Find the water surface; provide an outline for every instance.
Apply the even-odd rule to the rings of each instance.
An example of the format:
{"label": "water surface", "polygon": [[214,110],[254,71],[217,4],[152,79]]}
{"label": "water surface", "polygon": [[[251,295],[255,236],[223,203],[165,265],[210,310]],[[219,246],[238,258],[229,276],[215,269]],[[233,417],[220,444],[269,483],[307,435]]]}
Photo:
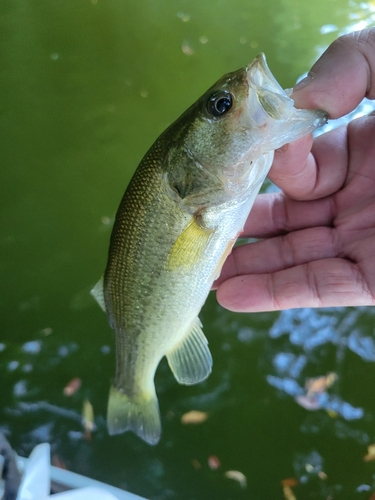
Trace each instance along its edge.
{"label": "water surface", "polygon": [[[215,0],[210,2],[153,0],[55,0],[3,0],[0,4],[0,116],[1,199],[0,219],[0,299],[1,321],[0,354],[1,391],[0,424],[18,453],[27,456],[38,442],[50,441],[54,458],[72,470],[124,488],[154,500],[245,499],[267,500],[284,498],[282,480],[293,478],[296,499],[370,499],[375,483],[375,462],[363,460],[375,438],[375,362],[374,312],[372,308],[301,310],[262,314],[234,314],[219,308],[212,293],[200,315],[214,357],[214,371],[207,381],[194,387],[178,386],[164,361],[155,376],[163,420],[163,436],[157,447],[150,447],[131,434],[109,438],[106,430],[105,417],[109,385],[114,372],[114,338],[104,315],[87,293],[103,272],[113,217],[126,186],[139,161],[157,136],[220,76],[247,64],[261,51],[265,52],[271,69],[283,87],[291,87],[332,40],[341,33],[374,24],[374,2],[331,0],[300,2],[293,0]],[[83,400],[89,399],[94,408],[96,429],[89,440],[84,434],[81,419]],[[309,379],[335,374],[333,384],[314,398],[307,396]],[[182,426],[180,417],[191,409],[208,412],[208,420],[199,426]],[[63,395],[63,388],[75,376],[82,380],[82,388],[70,398]],[[239,471],[248,479],[246,488],[224,475],[227,470]],[[222,465],[214,471],[208,466],[209,456],[216,456]]]}

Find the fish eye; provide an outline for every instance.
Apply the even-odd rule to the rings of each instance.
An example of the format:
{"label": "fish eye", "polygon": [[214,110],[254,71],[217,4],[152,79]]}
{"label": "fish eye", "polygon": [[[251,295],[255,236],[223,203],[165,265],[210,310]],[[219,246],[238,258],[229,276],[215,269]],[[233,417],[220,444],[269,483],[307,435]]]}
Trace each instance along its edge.
{"label": "fish eye", "polygon": [[227,91],[219,91],[212,94],[209,98],[207,104],[207,108],[210,114],[214,117],[220,117],[224,115],[231,109],[232,105],[232,98],[231,94]]}

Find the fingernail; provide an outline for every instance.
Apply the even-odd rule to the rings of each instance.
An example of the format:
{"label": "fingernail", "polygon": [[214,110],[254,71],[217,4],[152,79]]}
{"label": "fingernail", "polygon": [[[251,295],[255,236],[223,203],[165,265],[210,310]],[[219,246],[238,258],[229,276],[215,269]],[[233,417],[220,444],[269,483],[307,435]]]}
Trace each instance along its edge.
{"label": "fingernail", "polygon": [[313,74],[309,73],[306,77],[299,81],[293,88],[293,92],[301,89],[308,85],[314,78]]}

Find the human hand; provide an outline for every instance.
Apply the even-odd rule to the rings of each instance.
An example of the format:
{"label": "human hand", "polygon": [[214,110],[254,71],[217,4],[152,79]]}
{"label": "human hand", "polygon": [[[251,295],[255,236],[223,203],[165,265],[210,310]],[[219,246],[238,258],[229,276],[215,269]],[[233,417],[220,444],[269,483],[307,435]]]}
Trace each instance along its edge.
{"label": "human hand", "polygon": [[[310,136],[285,146],[276,152],[269,178],[282,189],[282,193],[264,194],[258,196],[244,229],[244,237],[264,238],[260,241],[234,248],[224,265],[221,275],[215,284],[218,302],[229,310],[248,312],[276,310],[301,307],[353,306],[375,304],[375,113],[354,120],[347,125],[324,134],[312,141]],[[365,96],[375,100],[375,28],[352,33],[337,39],[314,65],[308,77],[294,88],[293,96],[296,107],[322,109],[328,112],[330,118],[338,118],[353,110]]]}

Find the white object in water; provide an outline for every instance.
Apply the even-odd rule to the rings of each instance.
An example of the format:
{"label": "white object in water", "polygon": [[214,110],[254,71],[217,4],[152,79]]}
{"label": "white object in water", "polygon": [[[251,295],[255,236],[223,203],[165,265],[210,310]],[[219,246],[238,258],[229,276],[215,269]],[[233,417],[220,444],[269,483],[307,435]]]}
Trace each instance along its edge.
{"label": "white object in water", "polygon": [[[123,498],[122,493],[127,494],[127,492],[122,492],[120,497],[107,491],[103,488],[91,486],[67,491],[50,496],[50,475],[51,471],[50,460],[50,447],[48,443],[43,443],[34,448],[25,466],[24,472],[18,493],[17,500],[118,500]],[[141,498],[129,493],[129,500],[139,498]]]}

